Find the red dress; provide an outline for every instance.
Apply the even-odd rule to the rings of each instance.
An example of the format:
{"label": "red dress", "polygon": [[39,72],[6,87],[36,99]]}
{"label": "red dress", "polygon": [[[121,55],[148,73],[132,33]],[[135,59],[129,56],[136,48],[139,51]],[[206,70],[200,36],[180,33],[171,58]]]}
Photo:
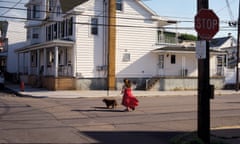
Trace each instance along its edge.
{"label": "red dress", "polygon": [[137,105],[138,107],[138,101],[135,96],[133,96],[131,88],[125,88],[124,91],[124,93],[122,101],[122,105],[124,105],[124,106],[132,108],[132,109],[136,107]]}

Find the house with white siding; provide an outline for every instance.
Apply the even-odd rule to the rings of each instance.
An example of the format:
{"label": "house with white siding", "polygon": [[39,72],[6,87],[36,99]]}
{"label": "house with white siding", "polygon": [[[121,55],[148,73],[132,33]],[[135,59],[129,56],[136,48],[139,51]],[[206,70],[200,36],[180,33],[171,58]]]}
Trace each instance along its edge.
{"label": "house with white siding", "polygon": [[[17,50],[19,60],[18,69],[22,81],[29,84],[40,87],[45,87],[51,90],[70,89],[84,90],[89,89],[108,89],[108,72],[110,62],[109,55],[108,41],[111,36],[108,32],[110,27],[115,27],[116,33],[116,43],[115,52],[116,56],[114,60],[115,66],[114,73],[116,81],[116,89],[120,89],[123,78],[130,78],[138,89],[145,89],[149,82],[157,77],[159,83],[158,90],[165,90],[167,86],[162,86],[161,80],[162,76],[178,77],[182,80],[183,76],[195,79],[197,75],[196,70],[197,66],[194,51],[188,52],[187,50],[179,51],[174,50],[170,51],[163,48],[179,48],[178,43],[176,40],[177,36],[169,40],[164,33],[164,26],[177,23],[174,21],[165,19],[159,16],[139,0],[116,0],[116,25],[110,25],[108,20],[109,18],[109,1],[105,0],[30,0],[26,5],[28,10],[27,17],[29,19],[25,26],[27,30],[27,43],[28,45]],[[212,62],[216,65],[215,58]],[[160,69],[164,66],[164,70]]]}
{"label": "house with white siding", "polygon": [[211,49],[222,51],[225,51],[227,53],[227,57],[226,61],[228,69],[229,68],[234,68],[236,66],[237,58],[237,41],[230,33],[228,36],[216,38],[212,40],[211,41],[210,45]]}
{"label": "house with white siding", "polygon": [[7,80],[12,80],[13,75],[15,76],[14,81],[18,81],[16,80],[18,61],[17,56],[18,56],[14,51],[17,49],[22,47],[25,46],[26,36],[26,29],[24,29],[24,22],[22,21],[12,21],[8,20],[10,21],[6,21],[8,25],[7,28],[5,38],[1,37],[0,39],[2,42],[1,41],[0,56],[0,68],[5,74],[6,81]]}

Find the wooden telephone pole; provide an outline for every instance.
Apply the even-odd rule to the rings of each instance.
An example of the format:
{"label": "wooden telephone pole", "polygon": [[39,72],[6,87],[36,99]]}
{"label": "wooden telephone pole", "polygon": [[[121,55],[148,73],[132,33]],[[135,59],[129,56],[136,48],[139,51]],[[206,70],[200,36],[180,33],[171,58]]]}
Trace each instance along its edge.
{"label": "wooden telephone pole", "polygon": [[116,50],[116,0],[109,0],[108,11],[109,14],[108,19],[108,90],[115,90],[116,88],[115,68],[115,64]]}

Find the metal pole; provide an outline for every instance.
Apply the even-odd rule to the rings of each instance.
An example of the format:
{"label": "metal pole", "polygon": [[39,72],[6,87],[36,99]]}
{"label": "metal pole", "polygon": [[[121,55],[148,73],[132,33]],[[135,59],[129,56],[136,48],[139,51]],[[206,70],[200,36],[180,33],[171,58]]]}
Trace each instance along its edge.
{"label": "metal pole", "polygon": [[239,3],[239,9],[238,22],[237,23],[238,27],[237,42],[237,47],[236,58],[237,58],[236,62],[237,60],[236,65],[236,86],[235,90],[238,91],[239,89],[239,63],[238,65],[239,61],[239,49],[240,43],[239,45],[240,41],[240,37],[239,39],[240,35],[239,37],[240,33],[239,35],[240,31],[240,0]]}
{"label": "metal pole", "polygon": [[[210,96],[211,92],[210,89],[209,62],[209,56],[210,58],[209,49],[209,41],[206,41],[206,58],[204,59],[199,59],[198,62],[198,131],[197,133],[199,138],[202,139],[205,144],[209,144],[210,142]],[[208,9],[208,0],[198,0],[197,6],[197,10],[198,12],[202,9]],[[202,40],[201,39],[198,35],[198,40]]]}

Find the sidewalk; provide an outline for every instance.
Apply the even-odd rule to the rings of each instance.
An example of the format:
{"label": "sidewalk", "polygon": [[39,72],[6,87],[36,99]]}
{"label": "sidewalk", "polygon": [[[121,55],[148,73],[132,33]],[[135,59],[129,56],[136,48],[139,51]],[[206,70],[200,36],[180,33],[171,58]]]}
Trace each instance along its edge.
{"label": "sidewalk", "polygon": [[[11,90],[15,93],[21,96],[25,96],[38,98],[42,98],[46,97],[51,98],[72,98],[91,97],[110,97],[121,96],[120,91],[115,90],[117,91],[97,90],[66,90],[50,91],[46,89],[40,88],[33,88],[30,86],[25,86],[24,91],[20,91],[19,85],[8,84],[5,87]],[[195,96],[197,95],[197,91],[145,91],[135,90],[134,89],[133,94],[138,97],[141,96],[191,96],[189,95]],[[232,90],[214,90],[215,96],[218,95],[227,95],[240,94],[240,92],[239,92]]]}

